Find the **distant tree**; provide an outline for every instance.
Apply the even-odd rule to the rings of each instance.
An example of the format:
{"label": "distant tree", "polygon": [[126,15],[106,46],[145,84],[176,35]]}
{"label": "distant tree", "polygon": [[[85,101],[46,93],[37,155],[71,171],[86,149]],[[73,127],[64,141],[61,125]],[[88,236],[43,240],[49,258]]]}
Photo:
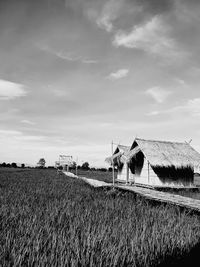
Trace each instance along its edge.
{"label": "distant tree", "polygon": [[80,164],[79,166],[78,164],[77,169],[80,170],[81,168]]}
{"label": "distant tree", "polygon": [[25,164],[23,164],[25,163],[21,164],[21,168],[25,168]]}
{"label": "distant tree", "polygon": [[107,170],[106,168],[100,168],[97,170],[104,172],[108,171]]}
{"label": "distant tree", "polygon": [[89,170],[90,168],[89,167],[89,163],[87,162],[85,162],[83,163],[81,168],[84,170]]}
{"label": "distant tree", "polygon": [[70,166],[69,165],[69,170],[75,170],[76,168],[76,162],[74,160]]}
{"label": "distant tree", "polygon": [[46,161],[45,160],[44,158],[40,158],[40,159],[37,164],[38,167],[40,168],[44,168],[45,166]]}
{"label": "distant tree", "polygon": [[93,167],[89,169],[92,171],[96,171],[96,169],[97,168]]}
{"label": "distant tree", "polygon": [[12,166],[10,165],[12,164],[8,163],[7,162],[6,167],[10,168]]}
{"label": "distant tree", "polygon": [[4,161],[1,165],[3,167],[7,167],[7,165]]}
{"label": "distant tree", "polygon": [[12,163],[11,164],[12,169],[13,168],[17,168],[17,164],[14,162]]}
{"label": "distant tree", "polygon": [[109,167],[108,170],[110,172],[112,172],[112,167]]}

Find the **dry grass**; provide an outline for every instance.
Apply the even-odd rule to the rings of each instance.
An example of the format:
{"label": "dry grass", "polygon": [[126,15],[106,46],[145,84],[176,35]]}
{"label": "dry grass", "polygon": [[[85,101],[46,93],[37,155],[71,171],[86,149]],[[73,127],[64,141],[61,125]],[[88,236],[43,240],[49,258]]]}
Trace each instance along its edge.
{"label": "dry grass", "polygon": [[147,201],[131,193],[122,194],[116,191],[95,190],[80,180],[69,178],[63,175],[57,176],[54,170],[33,170],[26,172],[14,172],[0,173],[0,266],[7,266],[155,266],[164,261],[180,256],[191,249],[200,240],[200,219],[196,216],[191,216],[174,207],[163,205],[154,206]]}

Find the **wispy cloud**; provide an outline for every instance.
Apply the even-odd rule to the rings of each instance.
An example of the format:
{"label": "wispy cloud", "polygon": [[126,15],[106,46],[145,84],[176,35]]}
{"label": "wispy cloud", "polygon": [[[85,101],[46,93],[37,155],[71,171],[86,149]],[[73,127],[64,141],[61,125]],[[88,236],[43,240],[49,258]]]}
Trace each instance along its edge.
{"label": "wispy cloud", "polygon": [[45,136],[37,135],[29,135],[25,134],[20,131],[14,130],[8,130],[0,129],[0,136],[3,140],[4,138],[9,140],[13,139],[11,140],[24,141],[40,141],[45,140],[46,137]]}
{"label": "wispy cloud", "polygon": [[70,97],[71,95],[72,94],[68,91],[60,89],[53,89],[52,91],[55,96],[60,97],[67,97],[65,96]]}
{"label": "wispy cloud", "polygon": [[41,44],[36,44],[36,45],[39,49],[48,53],[54,56],[55,56],[60,59],[68,61],[74,62],[78,61],[84,64],[94,64],[98,63],[98,61],[93,59],[89,59],[82,56],[76,55],[75,55],[72,53],[67,53],[63,51],[61,51],[54,49],[49,46]]}
{"label": "wispy cloud", "polygon": [[175,78],[175,81],[181,86],[186,87],[187,85],[187,84],[184,80],[179,78]]}
{"label": "wispy cloud", "polygon": [[21,123],[31,125],[35,125],[35,122],[29,120],[23,119],[25,120],[21,120]]}
{"label": "wispy cloud", "polygon": [[194,98],[196,99],[192,99],[188,101],[186,105],[181,108],[184,110],[186,110],[192,113],[192,115],[196,116],[200,116],[200,98]]}
{"label": "wispy cloud", "polygon": [[181,105],[173,107],[170,109],[158,111],[154,111],[148,114],[149,115],[156,116],[154,115],[169,114],[176,113],[177,115],[179,114],[183,114],[188,113],[192,116],[200,116],[200,98],[189,99],[184,105]]}
{"label": "wispy cloud", "polygon": [[0,100],[9,100],[14,99],[18,97],[21,97],[26,96],[27,92],[26,91],[24,85],[16,83],[11,82],[6,80],[1,80],[0,78]]}
{"label": "wispy cloud", "polygon": [[135,26],[132,31],[128,33],[120,31],[116,34],[113,41],[113,45],[117,47],[122,46],[128,48],[136,49],[140,49],[151,54],[159,55],[163,57],[170,57],[180,55],[176,45],[175,40],[169,37],[169,30],[166,24],[162,20],[161,16],[154,16],[152,19],[139,26]]}
{"label": "wispy cloud", "polygon": [[121,0],[110,0],[106,2],[106,3],[103,7],[102,11],[100,15],[97,19],[96,22],[99,27],[107,31],[107,32],[111,32],[113,29],[113,23],[112,23],[118,16],[120,10],[123,4],[123,1]]}
{"label": "wispy cloud", "polygon": [[89,64],[95,64],[99,62],[97,60],[87,59],[82,59],[82,63]]}
{"label": "wispy cloud", "polygon": [[110,74],[108,78],[112,80],[116,80],[124,78],[128,75],[129,71],[128,69],[119,69],[119,70]]}
{"label": "wispy cloud", "polygon": [[172,92],[170,91],[165,90],[162,88],[158,87],[155,87],[151,88],[145,91],[145,95],[146,94],[152,97],[155,101],[159,103],[163,103]]}

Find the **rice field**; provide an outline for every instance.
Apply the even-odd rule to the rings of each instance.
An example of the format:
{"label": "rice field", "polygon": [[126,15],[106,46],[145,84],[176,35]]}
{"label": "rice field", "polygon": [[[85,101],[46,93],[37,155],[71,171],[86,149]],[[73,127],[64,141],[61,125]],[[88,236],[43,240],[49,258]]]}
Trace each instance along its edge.
{"label": "rice field", "polygon": [[[200,200],[200,177],[199,175],[195,175],[194,179],[194,183],[199,189],[198,191],[184,190],[185,189],[179,190],[169,189],[165,190],[159,189],[161,191],[165,191],[169,193],[175,194],[191,198],[198,199]],[[112,172],[91,171],[87,171],[79,170],[78,175],[81,176],[88,178],[94,179],[102,181],[109,183],[112,183]],[[115,172],[115,178],[117,178],[117,172]]]}
{"label": "rice field", "polygon": [[[99,171],[93,171],[89,170],[89,171],[82,170],[78,170],[78,176],[87,177],[85,178],[91,179],[89,178],[102,181],[109,183],[112,183],[112,172],[106,171],[107,172]],[[115,180],[117,177],[117,172],[115,172]],[[71,172],[75,173],[74,171]]]}
{"label": "rice field", "polygon": [[55,170],[35,170],[6,172],[0,170],[0,266],[166,266],[172,266],[172,262],[177,263],[183,260],[191,260],[189,252],[193,253],[192,258],[199,256],[196,252],[200,239],[200,216],[192,215],[176,207],[160,204],[156,206],[146,200],[131,193],[123,193],[106,189],[94,189],[80,180],[67,177],[63,175],[57,175]]}

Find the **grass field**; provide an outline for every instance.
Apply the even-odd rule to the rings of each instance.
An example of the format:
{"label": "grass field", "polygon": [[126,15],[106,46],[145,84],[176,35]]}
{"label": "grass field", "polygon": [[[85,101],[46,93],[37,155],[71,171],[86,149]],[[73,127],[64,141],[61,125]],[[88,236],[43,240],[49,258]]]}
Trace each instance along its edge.
{"label": "grass field", "polygon": [[[91,179],[89,178],[102,181],[109,183],[112,183],[112,172],[106,171],[107,172],[99,171],[90,171],[78,170],[78,176],[82,176]],[[117,177],[117,172],[115,172],[115,180]],[[75,173],[74,171],[71,172]]]}
{"label": "grass field", "polygon": [[57,176],[55,170],[29,170],[21,172],[12,171],[6,172],[0,171],[0,266],[157,266],[162,263],[172,267],[170,262],[176,257],[182,257],[190,251],[200,241],[200,218],[196,215],[190,215],[176,207],[160,204],[156,206],[141,198],[131,193],[123,193],[92,188],[80,180],[67,177],[63,175]]}
{"label": "grass field", "polygon": [[[164,191],[175,194],[191,198],[200,200],[200,176],[196,174],[194,177],[194,184],[197,188],[194,189],[196,190],[180,189],[181,190],[171,189],[165,190]],[[159,189],[162,191],[163,191],[163,190]]]}
{"label": "grass field", "polygon": [[171,193],[176,194],[182,196],[191,198],[200,200],[200,191],[196,192],[189,191],[185,190],[184,192],[184,190],[178,191],[173,191],[173,190],[168,193]]}
{"label": "grass field", "polygon": [[[84,177],[98,180],[103,181],[108,183],[112,183],[112,172],[92,171],[87,171],[79,170],[78,173],[79,176],[83,176]],[[177,194],[183,196],[200,200],[200,177],[199,175],[195,175],[194,182],[195,185],[198,186],[199,190],[198,192],[194,192],[187,190],[175,190],[171,189],[170,191],[168,188],[167,192],[170,193]],[[115,174],[115,178],[116,180],[117,173],[116,171]]]}

